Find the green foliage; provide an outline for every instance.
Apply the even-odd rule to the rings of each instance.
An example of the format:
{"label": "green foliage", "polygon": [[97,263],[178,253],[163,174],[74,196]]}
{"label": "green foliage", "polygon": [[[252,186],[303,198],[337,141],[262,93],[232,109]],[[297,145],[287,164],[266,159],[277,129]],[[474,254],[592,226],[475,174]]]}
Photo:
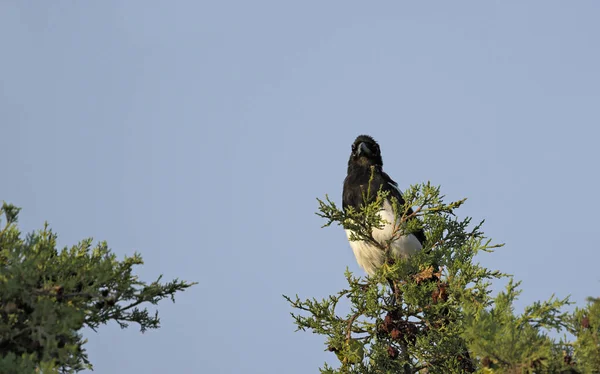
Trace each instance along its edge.
{"label": "green foliage", "polygon": [[[569,304],[568,298],[536,302],[517,315],[513,305],[519,293],[518,284],[509,275],[482,266],[474,260],[477,254],[489,252],[501,246],[486,238],[481,230],[483,222],[472,226],[470,218],[459,219],[454,213],[467,199],[445,204],[438,188],[428,183],[408,188],[404,195],[406,202],[403,207],[393,204],[399,224],[394,233],[402,235],[424,227],[427,239],[424,249],[406,260],[394,260],[387,256],[387,260],[374,276],[361,279],[346,271],[348,287],[321,300],[314,298],[306,300],[284,296],[295,310],[292,315],[298,330],[308,330],[324,336],[326,349],[335,353],[340,363],[335,367],[324,364],[321,373],[459,373],[470,372],[493,373],[585,373],[600,372],[600,300],[591,298],[586,307],[571,313],[563,311]],[[325,227],[335,223],[355,232],[351,240],[363,240],[379,246],[387,255],[390,243],[378,243],[371,236],[372,229],[383,224],[377,214],[386,195],[380,191],[371,199],[365,198],[365,203],[359,211],[352,209],[342,211],[328,198],[319,201],[319,215],[326,220]],[[493,279],[508,279],[506,290],[493,297],[490,287]],[[572,340],[551,338],[550,331],[566,332],[572,335]]]}
{"label": "green foliage", "polygon": [[576,308],[575,312],[569,317],[569,331],[578,338],[569,347],[568,353],[573,357],[578,359],[578,366],[582,372],[600,372],[600,298],[589,298],[587,305],[583,308]]}
{"label": "green foliage", "polygon": [[137,323],[142,331],[159,328],[158,312],[151,314],[142,304],[156,304],[165,297],[173,300],[176,292],[184,290],[194,284],[176,280],[161,284],[161,277],[149,284],[138,279],[133,273],[134,267],[144,263],[138,253],[119,261],[104,241],[93,246],[92,239],[87,239],[71,247],[60,250],[56,248],[57,235],[50,230],[46,224],[43,229],[27,235],[23,238],[17,226],[19,209],[11,205],[4,203],[0,211],[0,216],[4,215],[5,223],[0,232],[0,373],[30,373],[36,371],[46,373],[69,373],[92,368],[84,348],[85,341],[80,333],[81,328],[87,327],[94,329],[113,320],[124,329],[130,323]]}

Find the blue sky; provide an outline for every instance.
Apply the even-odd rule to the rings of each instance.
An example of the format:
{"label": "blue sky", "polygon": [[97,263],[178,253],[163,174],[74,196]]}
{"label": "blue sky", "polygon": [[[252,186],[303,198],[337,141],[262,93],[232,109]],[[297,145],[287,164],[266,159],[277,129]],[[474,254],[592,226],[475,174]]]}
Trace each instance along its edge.
{"label": "blue sky", "polygon": [[120,257],[140,250],[146,262],[138,275],[149,281],[160,274],[200,282],[173,303],[161,303],[162,329],[142,334],[137,330],[106,326],[97,334],[86,332],[90,357],[98,373],[313,373],[325,360],[336,363],[318,336],[295,331],[282,293],[321,298],[343,288],[345,267],[361,274],[341,228],[322,229],[315,198],[328,194],[339,202],[351,143],[358,134],[369,133],[381,143],[386,171],[403,187],[428,180],[440,186],[449,199],[469,198],[459,214],[486,220],[485,233],[507,246],[492,255],[480,256],[481,263],[515,275],[525,287],[518,308],[556,293],[582,303],[588,295],[599,295],[597,224],[599,177],[600,53],[598,46],[600,2],[592,1],[541,1],[519,2],[406,2],[310,1],[50,2],[4,1],[0,2],[0,136],[2,175],[0,199],[23,207],[20,223],[25,231],[40,228],[47,219],[65,246],[89,236],[106,241]]}

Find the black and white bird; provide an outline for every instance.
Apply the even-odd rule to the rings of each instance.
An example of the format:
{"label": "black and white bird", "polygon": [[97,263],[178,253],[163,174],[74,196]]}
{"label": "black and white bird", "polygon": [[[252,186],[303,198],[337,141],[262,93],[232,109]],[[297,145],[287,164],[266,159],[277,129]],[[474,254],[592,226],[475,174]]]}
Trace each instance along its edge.
{"label": "black and white bird", "polygon": [[[393,211],[391,198],[395,197],[400,208],[405,202],[396,182],[383,171],[383,163],[379,145],[373,138],[367,135],[359,135],[352,145],[352,151],[348,163],[347,175],[344,182],[343,191],[343,208],[353,207],[358,211],[364,203],[363,198],[368,190],[373,166],[373,179],[371,183],[371,194],[369,204],[377,198],[377,190],[390,191],[380,209],[379,215],[384,222],[382,228],[373,228],[372,237],[383,246],[391,239],[390,246],[391,256],[397,258],[406,258],[420,250],[425,240],[425,235],[422,229],[407,235],[402,235],[395,230],[399,224]],[[365,241],[351,241],[352,231],[345,229],[349,242],[358,263],[368,275],[372,276],[385,260],[385,254],[381,247]],[[391,238],[396,231],[395,238]]]}

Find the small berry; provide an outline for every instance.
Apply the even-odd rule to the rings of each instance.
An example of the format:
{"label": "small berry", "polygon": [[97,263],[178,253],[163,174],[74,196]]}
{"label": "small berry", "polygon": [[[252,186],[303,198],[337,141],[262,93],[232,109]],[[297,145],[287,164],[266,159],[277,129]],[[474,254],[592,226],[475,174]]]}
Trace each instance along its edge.
{"label": "small berry", "polygon": [[388,351],[388,355],[391,359],[395,359],[398,357],[399,353],[398,349],[392,346],[388,346],[387,353]]}
{"label": "small berry", "polygon": [[439,291],[440,289],[439,295],[440,299],[444,301],[444,302],[448,300],[447,284],[443,283],[439,286]]}
{"label": "small berry", "polygon": [[581,324],[581,325],[584,329],[588,329],[590,327],[590,323],[589,318],[590,317],[586,316],[582,319]]}
{"label": "small berry", "polygon": [[413,324],[408,324],[405,329],[406,331],[406,340],[409,342],[414,344],[416,341],[417,335],[419,331],[419,329]]}
{"label": "small berry", "polygon": [[447,284],[445,283],[441,283],[437,288],[432,291],[432,299],[434,303],[436,303],[440,301],[444,301],[444,302],[448,300]]}
{"label": "small berry", "polygon": [[490,368],[491,364],[491,359],[487,356],[482,359],[482,366],[485,368]]}
{"label": "small berry", "polygon": [[393,322],[392,318],[388,313],[384,319],[384,320],[381,326],[381,329],[386,332],[390,332],[393,328]]}
{"label": "small berry", "polygon": [[568,355],[565,355],[563,359],[564,359],[564,363],[568,365],[572,365],[572,356]]}

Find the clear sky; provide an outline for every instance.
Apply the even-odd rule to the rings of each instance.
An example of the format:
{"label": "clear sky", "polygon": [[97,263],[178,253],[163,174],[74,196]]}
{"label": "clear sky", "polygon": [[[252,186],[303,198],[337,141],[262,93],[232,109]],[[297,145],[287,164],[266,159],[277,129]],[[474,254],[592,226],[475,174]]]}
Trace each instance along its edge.
{"label": "clear sky", "polygon": [[582,303],[587,296],[600,294],[598,223],[600,92],[600,1],[457,2],[341,1],[28,1],[0,1],[0,140],[2,177],[0,199],[23,207],[20,224],[25,231],[41,228],[46,219],[59,234],[61,245],[70,245],[87,236],[106,241],[120,257],[140,250],[146,262],[138,274],[148,281],[161,274],[200,282],[196,287],[161,305],[162,329],[142,334],[134,328],[122,331],[114,325],[86,334],[88,351],[98,373],[314,373],[325,360],[336,363],[318,336],[295,331],[282,293],[322,298],[344,287],[344,268],[361,273],[340,226],[322,230],[315,198],[328,194],[339,203],[351,143],[358,134],[369,133],[381,143],[385,170],[403,187],[428,180],[440,186],[449,199],[469,198],[460,215],[486,220],[485,232],[507,247],[479,259],[485,264],[515,275],[525,287],[518,307],[555,293]]}

